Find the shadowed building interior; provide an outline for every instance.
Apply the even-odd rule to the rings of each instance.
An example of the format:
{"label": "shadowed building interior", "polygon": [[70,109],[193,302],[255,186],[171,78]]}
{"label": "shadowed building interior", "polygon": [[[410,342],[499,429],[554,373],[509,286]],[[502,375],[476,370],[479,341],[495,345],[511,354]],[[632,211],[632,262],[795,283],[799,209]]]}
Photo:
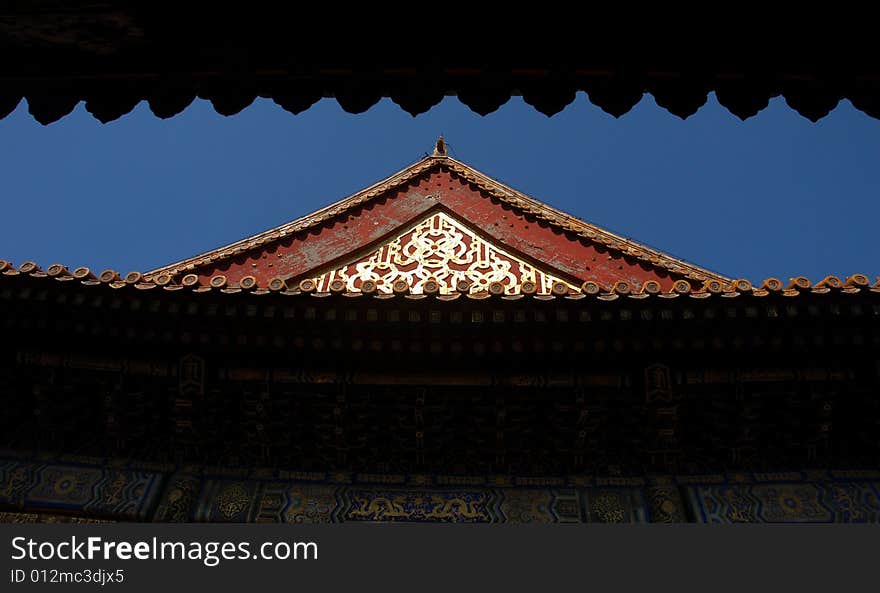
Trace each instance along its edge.
{"label": "shadowed building interior", "polygon": [[337,203],[253,237],[141,274],[0,261],[0,403],[0,519],[7,521],[162,521],[715,522],[876,522],[880,517],[880,333],[880,283],[860,274],[847,277],[768,279],[758,285],[711,271],[560,212],[450,157],[441,137],[432,155]]}

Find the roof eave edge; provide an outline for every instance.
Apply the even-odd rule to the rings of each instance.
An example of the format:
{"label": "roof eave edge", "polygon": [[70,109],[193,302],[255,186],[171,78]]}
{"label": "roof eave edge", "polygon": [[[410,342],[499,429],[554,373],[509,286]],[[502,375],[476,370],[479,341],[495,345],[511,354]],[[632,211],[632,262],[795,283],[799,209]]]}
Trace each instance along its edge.
{"label": "roof eave edge", "polygon": [[227,251],[231,250],[235,252],[224,255],[230,257],[284,237],[313,227],[348,210],[407,182],[411,179],[443,161],[447,156],[428,156],[357,192],[303,216],[267,230],[183,260],[162,266],[145,273],[147,277],[163,273],[177,274],[191,266],[196,267],[212,263]]}

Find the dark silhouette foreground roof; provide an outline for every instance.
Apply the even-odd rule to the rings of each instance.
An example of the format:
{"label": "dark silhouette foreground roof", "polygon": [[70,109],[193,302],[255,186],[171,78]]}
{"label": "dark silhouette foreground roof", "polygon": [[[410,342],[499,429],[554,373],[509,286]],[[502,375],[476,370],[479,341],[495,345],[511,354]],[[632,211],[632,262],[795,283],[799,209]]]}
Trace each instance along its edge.
{"label": "dark silhouette foreground roof", "polygon": [[[698,111],[712,91],[721,105],[743,120],[759,113],[773,97],[782,96],[789,106],[812,121],[820,120],[844,98],[872,117],[880,117],[880,70],[874,49],[857,47],[859,34],[850,26],[843,42],[814,29],[803,29],[789,19],[783,28],[764,24],[766,33],[730,25],[729,15],[709,23],[656,23],[648,32],[634,28],[629,18],[582,20],[535,9],[515,23],[500,22],[512,16],[461,10],[447,3],[397,12],[387,18],[372,7],[362,22],[342,21],[339,12],[321,15],[253,2],[220,9],[217,5],[184,7],[155,2],[41,0],[8,4],[0,10],[0,117],[6,117],[24,98],[34,119],[45,125],[66,116],[83,100],[89,113],[104,123],[123,116],[144,100],[160,119],[177,115],[197,97],[209,100],[219,114],[233,115],[263,96],[296,115],[324,97],[334,97],[345,111],[360,114],[386,96],[412,115],[421,114],[452,94],[477,113],[487,115],[516,95],[549,117],[572,103],[593,103],[614,116],[624,115],[648,93],[667,111],[684,118]],[[728,23],[730,33],[720,31],[720,23]]]}

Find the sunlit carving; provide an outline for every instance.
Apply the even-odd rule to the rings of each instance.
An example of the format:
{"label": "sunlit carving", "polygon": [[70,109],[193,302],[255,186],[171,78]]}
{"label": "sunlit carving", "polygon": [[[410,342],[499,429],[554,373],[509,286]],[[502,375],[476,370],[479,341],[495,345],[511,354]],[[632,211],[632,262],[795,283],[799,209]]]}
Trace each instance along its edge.
{"label": "sunlit carving", "polygon": [[[390,242],[363,258],[313,278],[318,292],[329,292],[333,282],[343,282],[348,292],[360,292],[364,281],[376,282],[378,292],[392,293],[395,281],[404,280],[413,294],[425,293],[425,285],[429,280],[437,282],[440,294],[449,294],[459,289],[462,282],[467,283],[469,293],[489,291],[490,284],[498,282],[503,286],[505,294],[515,294],[523,282],[534,282],[538,294],[550,294],[554,284],[562,283],[575,291],[574,286],[560,278],[543,271],[487,241],[444,212],[436,212],[424,219]],[[429,285],[429,293],[434,287]]]}

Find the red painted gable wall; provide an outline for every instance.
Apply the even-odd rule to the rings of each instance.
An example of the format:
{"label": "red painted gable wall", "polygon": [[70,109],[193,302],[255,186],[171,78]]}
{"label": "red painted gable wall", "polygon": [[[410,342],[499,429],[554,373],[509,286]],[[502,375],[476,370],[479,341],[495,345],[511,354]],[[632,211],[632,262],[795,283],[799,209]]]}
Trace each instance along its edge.
{"label": "red painted gable wall", "polygon": [[665,291],[670,288],[674,280],[682,277],[647,263],[623,256],[604,247],[522,214],[496,199],[487,197],[464,180],[445,170],[436,170],[425,174],[373,201],[303,233],[254,250],[250,253],[198,268],[196,272],[204,282],[216,274],[224,274],[232,285],[247,275],[255,276],[261,286],[276,276],[294,280],[322,271],[334,264],[342,264],[375,242],[395,235],[395,231],[439,205],[444,207],[466,223],[480,230],[490,239],[543,265],[581,282],[591,280],[609,286],[622,279],[638,286],[648,280],[658,280]]}

